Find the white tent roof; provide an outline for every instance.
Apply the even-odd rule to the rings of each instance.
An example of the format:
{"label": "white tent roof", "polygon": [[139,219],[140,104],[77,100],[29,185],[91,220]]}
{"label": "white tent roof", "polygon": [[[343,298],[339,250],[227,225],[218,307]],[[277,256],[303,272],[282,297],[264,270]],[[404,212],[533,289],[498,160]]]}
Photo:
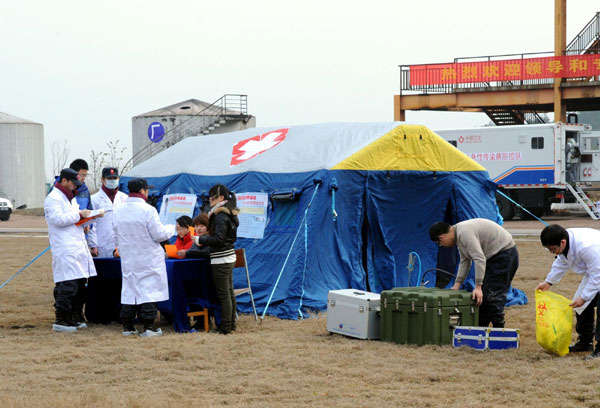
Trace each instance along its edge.
{"label": "white tent roof", "polygon": [[[125,175],[131,177],[161,177],[183,173],[196,174],[210,176],[227,175],[251,171],[270,173],[294,173],[328,169],[360,150],[398,126],[404,122],[388,122],[386,123],[330,123],[284,127],[253,128],[230,133],[185,138],[180,142],[147,160],[130,170]],[[235,165],[231,165],[236,143],[238,158],[247,160]],[[266,149],[267,150],[249,159],[252,155]],[[277,144],[286,130],[285,138]],[[244,142],[253,137],[257,139]]]}

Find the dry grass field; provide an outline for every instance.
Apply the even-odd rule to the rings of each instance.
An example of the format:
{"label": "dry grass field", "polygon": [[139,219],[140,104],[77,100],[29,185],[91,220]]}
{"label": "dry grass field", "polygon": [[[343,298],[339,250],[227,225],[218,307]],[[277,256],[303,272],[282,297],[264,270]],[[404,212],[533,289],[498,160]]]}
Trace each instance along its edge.
{"label": "dry grass field", "polygon": [[[547,354],[535,342],[534,286],[545,276],[553,257],[543,249],[535,237],[517,240],[522,262],[512,285],[525,291],[530,300],[529,305],[507,308],[507,327],[521,328],[522,341],[520,350],[487,352],[436,346],[414,347],[374,341],[363,341],[327,333],[325,313],[302,321],[288,321],[267,317],[260,326],[249,316],[241,316],[237,333],[229,336],[214,334],[177,334],[164,325],[165,336],[151,339],[121,337],[119,325],[94,326],[75,334],[52,333],[53,310],[51,256],[48,252],[0,291],[0,407],[26,406],[31,407],[101,407],[228,406],[293,407],[318,406],[353,407],[362,406],[447,407],[600,407],[600,361],[583,362],[584,354],[573,354],[562,358]],[[0,283],[6,280],[48,245],[48,238],[0,234]],[[571,298],[578,284],[578,279],[570,273],[554,290]]]}

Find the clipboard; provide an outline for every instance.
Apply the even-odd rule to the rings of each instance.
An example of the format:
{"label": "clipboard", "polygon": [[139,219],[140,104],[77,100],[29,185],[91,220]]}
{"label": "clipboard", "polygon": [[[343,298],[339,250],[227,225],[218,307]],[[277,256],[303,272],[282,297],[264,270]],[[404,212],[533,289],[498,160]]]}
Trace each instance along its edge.
{"label": "clipboard", "polygon": [[171,245],[167,244],[169,245],[165,245],[165,250],[167,254],[168,257],[171,258],[182,259],[182,257],[178,256],[177,253],[178,249],[177,249],[176,245]]}
{"label": "clipboard", "polygon": [[91,211],[90,216],[80,219],[79,221],[75,223],[76,226],[80,226],[85,223],[95,219],[101,217],[107,212],[103,209],[100,209]]}

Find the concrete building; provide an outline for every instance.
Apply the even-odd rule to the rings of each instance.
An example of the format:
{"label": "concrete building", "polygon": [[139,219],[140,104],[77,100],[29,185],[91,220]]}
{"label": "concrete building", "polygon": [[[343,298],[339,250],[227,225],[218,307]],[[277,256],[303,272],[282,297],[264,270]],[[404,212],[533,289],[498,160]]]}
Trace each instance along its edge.
{"label": "concrete building", "polygon": [[20,118],[0,112],[0,197],[9,199],[15,208],[25,205],[29,208],[42,208],[45,196],[44,133],[42,124]]}
{"label": "concrete building", "polygon": [[211,104],[195,99],[186,100],[166,107],[136,116],[132,118],[132,164],[137,165],[181,140],[187,137],[219,133],[224,133],[256,127],[256,118],[247,113],[247,95],[225,95],[217,101]]}

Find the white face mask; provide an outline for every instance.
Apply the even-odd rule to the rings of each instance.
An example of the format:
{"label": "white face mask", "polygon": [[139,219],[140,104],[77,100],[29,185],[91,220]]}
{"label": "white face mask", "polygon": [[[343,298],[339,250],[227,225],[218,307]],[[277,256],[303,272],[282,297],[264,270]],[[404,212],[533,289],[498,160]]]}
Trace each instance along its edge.
{"label": "white face mask", "polygon": [[106,179],[105,181],[105,185],[107,189],[114,189],[118,187],[119,183],[119,179]]}

